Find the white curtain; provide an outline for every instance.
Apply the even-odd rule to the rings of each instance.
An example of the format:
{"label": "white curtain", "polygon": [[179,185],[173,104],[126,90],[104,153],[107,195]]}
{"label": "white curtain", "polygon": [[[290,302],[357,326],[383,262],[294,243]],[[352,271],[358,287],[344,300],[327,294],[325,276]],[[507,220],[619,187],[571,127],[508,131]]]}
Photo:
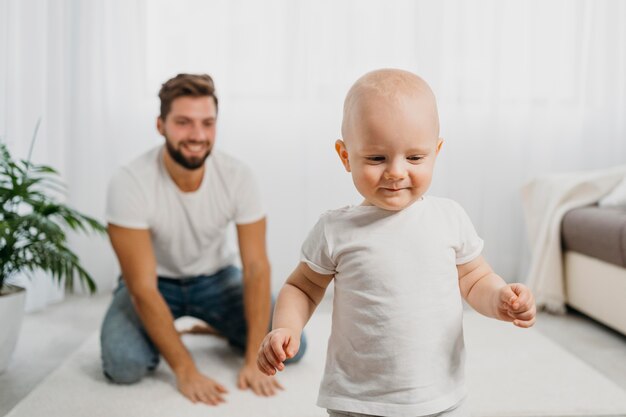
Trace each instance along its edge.
{"label": "white curtain", "polygon": [[[68,79],[66,72],[69,66],[66,42],[66,33],[62,10],[49,9],[46,1],[1,1],[0,9],[0,135],[15,157],[26,159],[37,121],[41,120],[33,155],[34,162],[49,164],[61,169],[65,166],[66,135],[69,127]],[[30,280],[23,276],[12,277],[15,282],[27,288],[26,310],[33,310],[63,298],[63,291],[42,273],[35,273]]]}
{"label": "white curtain", "polygon": [[[626,162],[626,3],[618,0],[466,0],[392,1],[372,0],[330,1],[280,0],[68,1],[1,0],[0,131],[15,151],[24,152],[36,117],[43,115],[42,131],[35,160],[58,165],[70,187],[69,202],[102,219],[105,185],[114,168],[161,141],[154,128],[160,83],[179,72],[207,72],[214,77],[221,103],[217,146],[250,164],[260,180],[268,213],[268,240],[275,290],[280,286],[298,260],[299,245],[322,211],[360,201],[334,153],[333,142],[339,135],[342,100],[351,83],[365,72],[378,67],[402,67],[422,75],[431,84],[439,100],[444,146],[438,162],[431,194],[450,197],[464,205],[486,243],[485,255],[498,272],[510,281],[522,279],[528,262],[519,190],[524,181],[543,173],[600,168]],[[76,237],[72,242],[103,290],[110,290],[118,268],[105,239]]]}
{"label": "white curtain", "polygon": [[156,92],[159,82],[176,73],[185,71],[208,72],[215,76],[221,103],[218,145],[252,164],[263,186],[269,212],[269,240],[275,281],[282,282],[298,260],[299,245],[322,211],[359,201],[348,175],[342,169],[332,147],[339,134],[342,100],[351,83],[365,72],[378,67],[402,67],[419,73],[431,84],[439,100],[444,146],[437,165],[432,194],[454,198],[464,205],[486,243],[485,255],[499,273],[510,281],[523,279],[528,260],[519,189],[532,176],[550,172],[592,169],[626,162],[626,2],[551,0],[519,1],[486,0],[410,1],[357,0],[351,1],[187,1],[182,2],[154,1],[147,3],[148,90]]}
{"label": "white curtain", "polygon": [[[121,1],[39,0],[0,0],[0,135],[15,157],[26,158],[36,121],[42,119],[32,158],[34,162],[48,164],[59,170],[68,190],[66,202],[83,212],[103,220],[104,189],[111,172],[118,164],[124,143],[134,136],[135,108],[142,105],[134,91],[140,88],[143,68],[143,15],[142,2]],[[110,290],[119,268],[105,237],[69,234],[70,247],[74,250],[102,290]],[[63,298],[63,292],[45,273],[38,273],[30,279],[24,276],[15,277],[15,281],[27,288],[26,311],[40,309]],[[112,139],[116,134],[124,138],[118,141]],[[136,141],[141,148],[142,142]]]}

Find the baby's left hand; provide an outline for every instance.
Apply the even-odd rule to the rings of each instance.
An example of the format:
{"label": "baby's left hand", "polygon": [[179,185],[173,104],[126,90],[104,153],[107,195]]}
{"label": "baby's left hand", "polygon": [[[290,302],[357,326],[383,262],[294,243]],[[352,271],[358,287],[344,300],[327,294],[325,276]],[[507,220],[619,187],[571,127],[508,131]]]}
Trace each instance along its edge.
{"label": "baby's left hand", "polygon": [[511,322],[518,327],[527,328],[531,327],[536,321],[536,308],[533,294],[524,284],[514,283],[501,288],[498,295],[497,310],[498,319],[505,321]]}

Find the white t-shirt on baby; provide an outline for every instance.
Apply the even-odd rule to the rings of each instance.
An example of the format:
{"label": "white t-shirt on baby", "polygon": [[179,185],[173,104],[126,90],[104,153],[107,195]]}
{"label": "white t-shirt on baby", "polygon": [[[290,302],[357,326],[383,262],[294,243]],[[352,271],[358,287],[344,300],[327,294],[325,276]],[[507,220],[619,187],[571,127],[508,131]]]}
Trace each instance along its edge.
{"label": "white t-shirt on baby", "polygon": [[175,278],[212,274],[234,262],[236,254],[226,243],[227,226],[232,222],[239,224],[252,223],[263,218],[264,214],[256,181],[248,168],[235,158],[214,150],[205,162],[205,173],[199,189],[193,192],[184,192],[179,189],[165,168],[163,160],[164,145],[150,150],[119,170],[110,181],[107,196],[106,218],[109,223],[123,227],[138,229],[149,229],[152,243],[157,262],[157,275]]}
{"label": "white t-shirt on baby", "polygon": [[459,288],[456,265],[467,263],[480,255],[483,245],[465,211],[455,201],[434,197],[424,197],[407,208],[398,212],[384,210],[374,206],[353,206],[329,211],[322,215],[303,244],[302,259],[313,270],[322,274],[335,274],[332,329],[328,344],[326,365],[317,404],[324,408],[383,416],[416,416],[437,413],[452,407],[466,396],[464,381],[464,346],[462,326],[462,299]]}

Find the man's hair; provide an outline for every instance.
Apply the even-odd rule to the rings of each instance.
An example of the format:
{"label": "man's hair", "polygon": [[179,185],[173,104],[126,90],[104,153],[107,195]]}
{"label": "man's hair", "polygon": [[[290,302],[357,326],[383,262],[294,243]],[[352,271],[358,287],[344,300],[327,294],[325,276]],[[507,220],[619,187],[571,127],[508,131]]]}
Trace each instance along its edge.
{"label": "man's hair", "polygon": [[207,96],[213,98],[217,111],[218,103],[218,99],[215,93],[215,89],[213,80],[208,74],[180,74],[170,79],[163,84],[159,92],[159,97],[161,102],[160,111],[160,118],[164,121],[171,108],[172,102],[177,98],[186,96],[195,97],[202,97]]}

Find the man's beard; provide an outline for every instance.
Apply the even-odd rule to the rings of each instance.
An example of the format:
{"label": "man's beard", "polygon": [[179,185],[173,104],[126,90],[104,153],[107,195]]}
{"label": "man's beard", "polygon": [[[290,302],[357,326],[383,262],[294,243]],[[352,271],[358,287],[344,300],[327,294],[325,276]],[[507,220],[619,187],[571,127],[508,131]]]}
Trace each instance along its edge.
{"label": "man's beard", "polygon": [[204,164],[205,161],[211,153],[211,149],[207,150],[206,154],[202,157],[186,158],[181,151],[175,148],[170,142],[166,136],[165,138],[166,148],[168,153],[173,160],[180,165],[185,168],[189,170],[195,170],[201,168]]}

